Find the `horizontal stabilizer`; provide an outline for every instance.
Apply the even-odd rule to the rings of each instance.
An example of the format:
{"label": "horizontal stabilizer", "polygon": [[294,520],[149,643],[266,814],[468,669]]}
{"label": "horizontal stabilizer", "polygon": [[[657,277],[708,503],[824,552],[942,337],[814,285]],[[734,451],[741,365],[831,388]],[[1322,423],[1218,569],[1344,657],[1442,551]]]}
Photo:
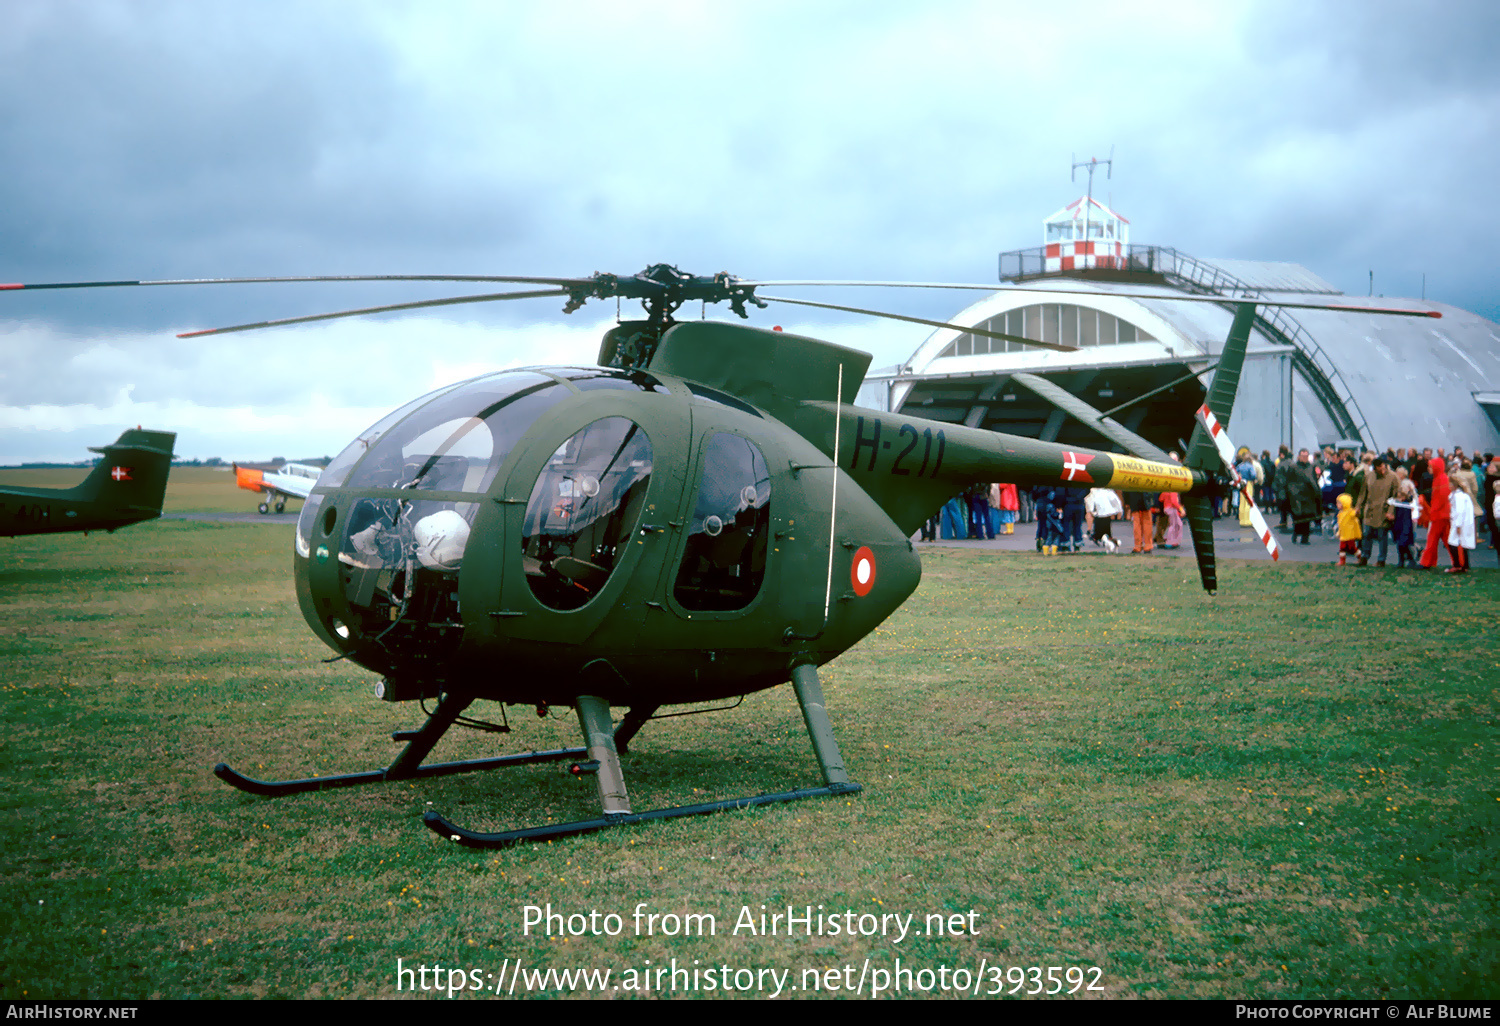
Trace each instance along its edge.
{"label": "horizontal stabilizer", "polygon": [[175,433],[149,430],[137,428],[125,430],[115,442],[108,446],[100,447],[89,447],[89,451],[107,456],[112,450],[128,449],[165,456],[171,459],[175,440]]}

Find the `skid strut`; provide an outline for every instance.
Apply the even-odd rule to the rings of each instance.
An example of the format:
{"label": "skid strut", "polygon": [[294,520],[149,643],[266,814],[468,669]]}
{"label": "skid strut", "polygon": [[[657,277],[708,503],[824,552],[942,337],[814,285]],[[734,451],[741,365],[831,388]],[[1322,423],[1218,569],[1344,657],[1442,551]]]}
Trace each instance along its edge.
{"label": "skid strut", "polygon": [[660,706],[651,705],[643,707],[631,707],[621,722],[614,729],[614,741],[618,754],[628,754],[628,745],[642,727],[655,713]]}
{"label": "skid strut", "polygon": [[224,763],[217,764],[213,771],[218,778],[235,787],[250,793],[268,797],[401,780],[424,779],[536,763],[574,759],[585,754],[585,748],[573,748],[528,752],[482,759],[458,761],[422,766],[422,761],[473,699],[444,693],[437,707],[418,731],[396,736],[408,738],[408,744],[388,768],[340,775],[280,781],[263,781],[243,775]]}
{"label": "skid strut", "polygon": [[525,842],[550,840],[594,832],[614,826],[697,815],[858,792],[862,786],[850,781],[827,714],[815,667],[806,663],[795,668],[791,678],[825,782],[822,786],[635,813],[631,810],[617,751],[650,715],[650,711],[637,718],[632,710],[616,731],[611,725],[608,700],[595,696],[579,696],[576,706],[587,746],[588,759],[597,764],[596,774],[603,816],[593,819],[494,833],[475,832],[455,825],[434,810],[424,813],[424,823],[437,834],[472,848],[502,848]]}

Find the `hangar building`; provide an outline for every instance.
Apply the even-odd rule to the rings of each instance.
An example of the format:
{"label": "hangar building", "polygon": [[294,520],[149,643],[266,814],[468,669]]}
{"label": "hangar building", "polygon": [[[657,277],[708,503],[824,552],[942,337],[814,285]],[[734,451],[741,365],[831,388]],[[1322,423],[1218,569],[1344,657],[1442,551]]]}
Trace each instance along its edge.
{"label": "hangar building", "polygon": [[[1364,297],[1348,298],[1309,270],[1291,263],[1196,258],[1167,247],[1130,244],[1128,222],[1096,200],[1082,199],[1044,220],[1044,246],[999,254],[999,287],[939,328],[900,366],[870,372],[859,395],[860,405],[1109,451],[1117,447],[1086,422],[1066,413],[1044,395],[1056,385],[1164,449],[1181,451],[1233,317],[1229,298],[1377,305]],[[1332,311],[1259,307],[1229,432],[1236,443],[1258,451],[1342,443],[1374,449],[1462,445],[1466,451],[1500,451],[1500,325],[1444,303],[1382,298],[1378,305],[1439,310],[1443,319],[1397,317]],[[967,326],[1079,347],[1075,353],[1040,349],[966,332]],[[1142,291],[1226,296],[1225,304],[1133,298]]]}

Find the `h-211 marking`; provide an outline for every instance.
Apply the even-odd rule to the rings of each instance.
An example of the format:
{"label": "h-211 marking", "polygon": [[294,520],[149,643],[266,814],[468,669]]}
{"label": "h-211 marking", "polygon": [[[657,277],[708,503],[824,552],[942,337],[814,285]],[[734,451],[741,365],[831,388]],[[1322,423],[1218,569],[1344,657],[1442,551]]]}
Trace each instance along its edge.
{"label": "h-211 marking", "polygon": [[[913,424],[902,424],[897,439],[909,436],[909,440],[893,461],[889,473],[896,476],[937,477],[942,464],[946,443],[944,430],[928,428],[919,431]],[[857,471],[862,448],[870,448],[866,472],[874,472],[877,454],[883,449],[890,449],[893,443],[889,440],[882,443],[880,438],[882,424],[878,418],[869,418],[874,430],[867,436],[865,432],[865,417],[861,416],[857,419],[853,451],[848,470]],[[902,466],[903,461],[913,454],[920,441],[923,445],[920,465],[914,469]]]}

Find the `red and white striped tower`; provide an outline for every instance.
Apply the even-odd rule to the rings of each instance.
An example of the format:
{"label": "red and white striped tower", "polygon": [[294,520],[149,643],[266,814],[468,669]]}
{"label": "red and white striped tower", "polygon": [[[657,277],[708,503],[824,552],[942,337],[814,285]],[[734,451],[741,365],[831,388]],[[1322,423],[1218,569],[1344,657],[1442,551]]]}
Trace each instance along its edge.
{"label": "red and white striped tower", "polygon": [[1054,272],[1096,268],[1124,268],[1130,222],[1096,200],[1086,196],[1077,200],[1044,220],[1044,267],[1047,272]]}

